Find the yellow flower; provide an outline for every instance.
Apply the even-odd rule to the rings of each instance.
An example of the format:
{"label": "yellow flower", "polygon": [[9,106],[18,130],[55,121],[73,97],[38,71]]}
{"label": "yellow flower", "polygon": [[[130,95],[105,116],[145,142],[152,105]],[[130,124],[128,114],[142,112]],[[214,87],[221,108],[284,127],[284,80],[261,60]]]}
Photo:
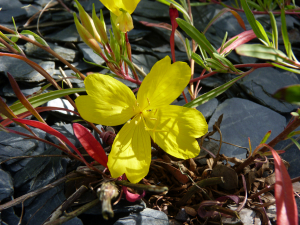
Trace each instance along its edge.
{"label": "yellow flower", "polygon": [[208,126],[204,117],[198,110],[180,106],[170,105],[181,93],[188,83],[190,79],[191,69],[185,62],[178,62],[171,64],[171,59],[167,56],[155,64],[142,83],[139,90],[136,99],[133,93],[127,86],[111,77],[100,74],[93,74],[88,76],[85,80],[85,84],[88,95],[78,97],[75,101],[79,112],[84,119],[94,123],[111,126],[119,125],[125,123],[117,135],[108,158],[108,167],[113,178],[117,178],[125,173],[130,182],[135,183],[139,182],[148,173],[151,161],[151,141],[150,137],[165,151],[169,154],[178,158],[186,159],[195,157],[200,153],[200,148],[196,139],[204,135],[208,130]]}
{"label": "yellow flower", "polygon": [[107,8],[117,17],[115,21],[119,27],[120,30],[125,33],[133,29],[133,23],[130,14],[132,14],[140,1],[141,0],[100,0],[106,8]]}

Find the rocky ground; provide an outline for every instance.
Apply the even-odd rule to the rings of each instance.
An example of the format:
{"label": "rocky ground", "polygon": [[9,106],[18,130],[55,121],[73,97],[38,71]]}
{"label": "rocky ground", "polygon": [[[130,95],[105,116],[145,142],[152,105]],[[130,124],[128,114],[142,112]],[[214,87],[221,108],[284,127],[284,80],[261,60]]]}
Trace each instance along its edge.
{"label": "rocky ground", "polygon": [[[223,119],[220,129],[223,135],[223,141],[248,148],[248,136],[253,147],[257,146],[267,131],[272,130],[271,139],[282,131],[290,118],[290,112],[295,111],[296,106],[273,99],[271,95],[280,88],[288,85],[300,83],[299,75],[273,68],[263,68],[255,71],[234,85],[222,95],[198,107],[208,121],[209,131],[222,113]],[[19,32],[30,29],[34,32],[40,32],[53,50],[75,66],[83,73],[92,72],[106,73],[107,71],[84,62],[83,59],[99,64],[105,63],[80,39],[75,27],[72,14],[55,1],[50,2],[55,5],[41,15],[37,28],[37,17],[32,17],[43,8],[51,0],[0,0],[0,24],[13,29],[11,17],[15,19]],[[49,158],[32,158],[11,160],[1,164],[0,175],[0,201],[5,202],[42,187],[64,176],[68,171],[69,159],[58,157]],[[144,26],[140,21],[144,21],[152,23],[169,23],[168,7],[158,2],[147,0],[142,0],[133,14],[135,29],[129,32],[129,40],[132,45],[133,57],[133,62],[144,69],[147,74],[155,62],[167,55],[171,56],[169,45],[170,31],[161,28]],[[95,208],[64,224],[135,224],[165,224],[169,224],[168,218],[164,212],[146,208],[145,203],[129,204],[124,199],[115,208],[115,219],[107,221],[103,220],[99,209]],[[9,105],[17,100],[7,78],[7,72],[11,73],[18,83],[25,96],[30,95],[39,90],[46,83],[45,78],[24,62],[13,58],[0,56],[0,95]],[[38,225],[43,223],[51,213],[58,206],[66,199],[63,186],[58,186],[34,198],[30,198],[24,202],[24,212],[22,224]],[[0,161],[16,156],[53,155],[61,154],[60,151],[35,140],[25,140],[20,136],[13,134],[0,132]],[[55,58],[30,43],[19,41],[19,45],[30,59],[42,66],[52,77],[59,79],[60,75],[59,66],[63,69],[68,77],[74,72],[67,68]],[[227,30],[229,38],[243,31],[232,14],[226,13],[209,29],[205,36],[218,49]],[[73,135],[70,122],[79,117],[61,112],[42,113],[43,118],[56,129],[60,131],[68,137],[77,148],[81,146]],[[215,5],[193,7],[194,24],[201,32],[208,23],[223,7]],[[299,164],[300,152],[293,144],[282,156],[290,165],[289,171],[291,178],[300,176]],[[292,16],[287,16],[287,28],[295,35],[291,37],[292,46],[296,56],[300,57],[299,38],[299,20]],[[228,74],[220,74],[207,78],[201,82],[203,93],[228,81],[235,76]],[[22,204],[1,212],[1,224],[19,224]],[[223,143],[221,153],[229,157],[246,158],[247,150]],[[107,24],[109,24],[109,13],[98,0],[86,0],[80,1],[86,11],[91,12],[94,2],[97,10],[103,9]],[[234,64],[259,62],[258,59],[242,57],[233,52],[228,57]],[[176,39],[176,59],[182,61],[188,60],[180,39]],[[48,106],[71,107],[63,100],[55,100],[48,103]],[[257,18],[265,28],[270,29],[269,17],[262,15]],[[41,131],[34,129],[40,138],[54,140],[51,136]],[[83,87],[83,82],[77,79],[71,79],[73,87]],[[290,141],[283,141],[274,149],[282,149],[288,145]],[[172,104],[185,105],[184,98],[180,97]],[[65,0],[66,5],[72,10],[76,10],[71,0]],[[245,219],[255,217],[254,211],[250,210]],[[244,14],[240,14],[246,24],[246,28],[251,29]],[[124,81],[130,88],[136,88],[136,84]],[[176,224],[181,224],[184,219],[179,214]],[[196,66],[195,77],[199,76],[201,68]],[[25,130],[14,125],[13,130]],[[281,18],[276,18],[279,25]],[[281,39],[281,49],[283,44]],[[215,138],[220,138],[215,134]]]}

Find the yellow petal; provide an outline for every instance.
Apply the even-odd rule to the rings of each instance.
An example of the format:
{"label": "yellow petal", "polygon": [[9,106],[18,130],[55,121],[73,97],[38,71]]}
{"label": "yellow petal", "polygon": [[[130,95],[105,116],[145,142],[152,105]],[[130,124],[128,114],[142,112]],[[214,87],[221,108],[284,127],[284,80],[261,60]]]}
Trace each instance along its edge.
{"label": "yellow petal", "polygon": [[116,137],[112,147],[111,153],[109,155],[107,164],[111,174],[112,178],[117,178],[125,173],[129,181],[133,183],[137,183],[148,174],[149,169],[151,161],[151,145],[150,136],[146,130],[145,132],[145,125],[141,113],[129,122],[125,124]]}
{"label": "yellow petal", "polygon": [[155,63],[150,72],[143,81],[138,92],[137,99],[141,109],[152,109],[168,105],[174,101],[180,94],[188,84],[191,76],[191,70],[187,63],[181,62],[176,62],[171,65],[171,60],[169,56],[166,56],[165,58]]}
{"label": "yellow petal", "polygon": [[195,109],[180,106],[170,105],[155,110],[143,112],[148,130],[154,142],[158,144],[161,148],[169,154],[175,157],[185,159],[196,157],[200,153],[200,148],[195,138],[200,137],[207,133],[208,129],[207,123],[202,113]]}
{"label": "yellow petal", "polygon": [[138,109],[135,104],[136,104],[136,99],[133,93],[127,86],[113,78],[109,76],[100,74],[92,74],[87,76],[84,82],[85,83],[86,91],[88,95],[84,96],[79,96],[75,101],[77,107],[79,112],[83,119],[95,123],[109,126],[113,126],[122,124],[126,122],[136,114]]}
{"label": "yellow petal", "polygon": [[106,8],[107,8],[113,13],[117,16],[119,16],[121,13],[120,9],[122,9],[126,11],[130,14],[132,14],[136,8],[138,3],[141,1],[139,0],[100,0]]}
{"label": "yellow petal", "polygon": [[117,17],[116,21],[115,21],[118,26],[119,26],[119,30],[124,33],[128,32],[134,28],[132,18],[130,14],[128,12],[124,11],[120,14],[121,15]]}

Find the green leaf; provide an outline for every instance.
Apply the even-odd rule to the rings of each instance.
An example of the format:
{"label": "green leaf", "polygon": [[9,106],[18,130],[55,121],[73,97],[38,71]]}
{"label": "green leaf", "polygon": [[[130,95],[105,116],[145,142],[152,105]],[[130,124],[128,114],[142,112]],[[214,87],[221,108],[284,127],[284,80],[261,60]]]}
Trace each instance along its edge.
{"label": "green leaf", "polygon": [[192,101],[184,105],[186,107],[193,108],[203,104],[208,101],[216,97],[224,92],[229,88],[236,82],[248,74],[248,72],[242,75],[237,77],[226,83],[204,94],[198,97]]}
{"label": "green leaf", "polygon": [[188,58],[190,59],[192,54],[192,50],[191,50],[189,41],[186,37],[185,41],[187,52]]}
{"label": "green leaf", "polygon": [[39,43],[44,46],[49,47],[49,46],[45,40],[38,35],[33,32],[29,30],[24,30],[20,33],[23,34],[28,35],[32,35],[38,43]]}
{"label": "green leaf", "polygon": [[[71,89],[66,89],[53,91],[46,93],[40,94],[40,95],[29,98],[28,99],[28,100],[34,108],[39,106],[51,100],[65,96],[76,93],[81,92],[85,92],[85,88],[73,88]],[[10,108],[13,112],[17,115],[24,112],[28,111],[19,101],[18,103],[11,105]]]}
{"label": "green leaf", "polygon": [[192,53],[191,57],[196,63],[202,67],[207,70],[209,70],[209,68],[205,65],[203,61],[199,55],[195,53]]}
{"label": "green leaf", "polygon": [[285,49],[289,58],[291,59],[291,51],[289,39],[287,29],[286,23],[285,12],[283,8],[281,10],[281,28],[282,36],[284,43]]}
{"label": "green leaf", "polygon": [[206,38],[204,34],[200,33],[196,28],[185,21],[179,18],[176,19],[176,20],[181,29],[182,29],[193,39],[202,47],[212,58],[214,52],[217,53],[216,49],[214,48]]}
{"label": "green leaf", "polygon": [[233,71],[238,72],[238,71],[229,60],[222,56],[218,54],[214,53],[215,58],[219,60],[225,65],[231,69]]}
{"label": "green leaf", "polygon": [[300,84],[295,84],[297,85],[292,85],[284,87],[276,91],[273,95],[274,98],[281,100],[283,100],[290,103],[300,105]]}
{"label": "green leaf", "polygon": [[277,62],[285,62],[287,58],[287,57],[284,53],[279,50],[275,49],[274,48],[258,44],[245,44],[238,46],[236,49],[237,54],[243,55],[245,56],[257,58],[267,60],[271,60]]}
{"label": "green leaf", "polygon": [[249,7],[246,1],[247,0],[241,0],[242,8],[243,8],[246,15],[248,21],[257,37],[263,40],[264,40],[263,35],[262,35],[258,26],[256,22],[256,20]]}
{"label": "green leaf", "polygon": [[83,61],[86,63],[96,66],[101,67],[101,68],[111,70],[107,67],[103,66],[99,64],[94,63],[89,61],[84,58],[83,57]]}
{"label": "green leaf", "polygon": [[271,46],[269,39],[266,33],[266,32],[263,27],[260,23],[260,22],[256,20],[256,23],[262,35],[263,39],[268,45],[269,46]]}
{"label": "green leaf", "polygon": [[[275,63],[271,63],[272,65],[276,67],[290,72],[300,74],[300,70],[299,69],[295,69],[291,68],[281,65]],[[293,65],[289,65],[287,66],[291,66]]]}
{"label": "green leaf", "polygon": [[217,60],[216,59],[208,58],[207,60],[206,58],[207,66],[209,67],[216,70],[216,71],[223,72],[228,72],[228,68],[227,68],[223,65]]}
{"label": "green leaf", "polygon": [[249,1],[247,2],[249,6],[259,11],[264,11],[262,7],[259,6],[259,5],[252,1]]}
{"label": "green leaf", "polygon": [[274,16],[272,12],[269,13],[270,17],[270,20],[272,28],[272,35],[273,47],[276,49],[278,49],[278,31],[276,21]]}
{"label": "green leaf", "polygon": [[271,131],[268,131],[265,135],[260,143],[261,144],[265,143],[267,141],[271,134]]}
{"label": "green leaf", "polygon": [[295,139],[291,138],[289,138],[297,147],[300,151],[300,145]]}

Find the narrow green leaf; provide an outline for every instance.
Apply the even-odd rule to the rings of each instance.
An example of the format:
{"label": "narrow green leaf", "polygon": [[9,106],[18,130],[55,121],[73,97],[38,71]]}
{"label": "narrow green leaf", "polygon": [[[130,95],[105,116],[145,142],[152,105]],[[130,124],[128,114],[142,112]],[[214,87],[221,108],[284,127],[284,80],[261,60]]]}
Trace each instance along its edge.
{"label": "narrow green leaf", "polygon": [[247,1],[248,5],[253,8],[259,11],[264,11],[263,8],[259,6],[259,5],[252,1]]}
{"label": "narrow green leaf", "polygon": [[[271,63],[272,65],[276,67],[290,72],[300,74],[300,70],[299,69],[295,69],[291,68],[281,65],[275,63]],[[291,66],[293,65],[288,65]]]}
{"label": "narrow green leaf", "polygon": [[257,37],[261,39],[263,39],[263,35],[262,35],[258,26],[256,22],[256,20],[249,7],[246,1],[247,0],[241,0],[242,8],[243,8],[246,15],[248,21]]}
{"label": "narrow green leaf", "polygon": [[228,72],[228,68],[227,68],[223,65],[217,60],[216,59],[208,58],[207,60],[206,58],[207,66],[209,67],[216,70],[216,71],[223,72]]}
{"label": "narrow green leaf", "polygon": [[286,51],[289,58],[292,58],[290,57],[291,55],[290,46],[289,46],[290,44],[288,34],[286,23],[285,12],[283,7],[281,10],[281,28],[282,36],[285,48]]}
{"label": "narrow green leaf", "polygon": [[261,144],[263,144],[267,141],[271,134],[271,131],[268,131],[265,135],[260,143]]}
{"label": "narrow green leaf", "polygon": [[270,17],[270,20],[272,28],[272,35],[273,47],[276,49],[278,49],[278,33],[277,24],[274,16],[272,12],[269,13]]}
{"label": "narrow green leaf", "polygon": [[284,53],[279,50],[275,49],[274,48],[258,44],[245,44],[238,46],[236,49],[237,54],[243,55],[245,56],[257,58],[261,59],[270,60],[277,62],[284,62],[287,57]]}
{"label": "narrow green leaf", "polygon": [[187,53],[189,60],[191,59],[192,51],[190,47],[190,44],[188,39],[186,37],[185,41],[187,52]]}
{"label": "narrow green leaf", "polygon": [[203,31],[203,34],[207,33],[206,32],[213,23],[220,17],[227,12],[231,11],[230,10],[229,8],[224,8],[218,12],[209,22]]}
{"label": "narrow green leaf", "polygon": [[23,34],[28,35],[32,35],[38,43],[39,43],[44,46],[49,47],[49,46],[45,40],[38,35],[33,32],[29,30],[24,30],[20,33]]}
{"label": "narrow green leaf", "polygon": [[[75,88],[71,89],[66,89],[53,91],[46,93],[41,94],[37,96],[31,97],[33,98],[28,98],[28,100],[34,108],[39,106],[51,100],[65,96],[76,93],[81,92],[85,92],[85,88]],[[27,110],[20,102],[10,106],[10,109],[17,115],[19,114],[27,111]]]}
{"label": "narrow green leaf", "polygon": [[185,21],[179,18],[176,19],[176,20],[181,29],[182,29],[193,39],[212,57],[213,57],[213,53],[215,52],[217,53],[216,49],[214,48],[206,38],[204,34],[200,33],[197,29]]}
{"label": "narrow green leaf", "polygon": [[229,88],[236,82],[240,79],[244,77],[252,71],[249,71],[239,76],[224,84],[206,93],[198,97],[192,101],[184,105],[186,107],[193,108],[203,104],[208,101],[216,97],[224,92]]}
{"label": "narrow green leaf", "polygon": [[88,61],[84,58],[83,57],[83,61],[89,64],[100,67],[104,69],[108,69],[109,71],[109,68],[95,63]]}
{"label": "narrow green leaf", "polygon": [[300,145],[295,139],[291,138],[289,138],[297,147],[300,151]]}
{"label": "narrow green leaf", "polygon": [[[289,133],[285,139],[287,139],[296,135],[299,135],[300,133],[300,131],[291,131],[293,132]],[[296,112],[297,115],[295,116],[299,116],[298,112],[297,114]],[[294,111],[294,113],[295,113],[295,112]]]}
{"label": "narrow green leaf", "polygon": [[225,65],[229,67],[232,71],[238,72],[238,71],[229,60],[222,56],[218,54],[214,53],[215,58],[219,60]]}
{"label": "narrow green leaf", "polygon": [[271,46],[269,39],[266,33],[266,32],[263,27],[260,23],[260,22],[256,20],[256,23],[262,35],[263,39],[268,45],[266,46]]}
{"label": "narrow green leaf", "polygon": [[192,53],[191,58],[194,59],[195,62],[202,67],[207,70],[209,70],[209,68],[205,65],[203,61],[199,55],[195,53]]}

